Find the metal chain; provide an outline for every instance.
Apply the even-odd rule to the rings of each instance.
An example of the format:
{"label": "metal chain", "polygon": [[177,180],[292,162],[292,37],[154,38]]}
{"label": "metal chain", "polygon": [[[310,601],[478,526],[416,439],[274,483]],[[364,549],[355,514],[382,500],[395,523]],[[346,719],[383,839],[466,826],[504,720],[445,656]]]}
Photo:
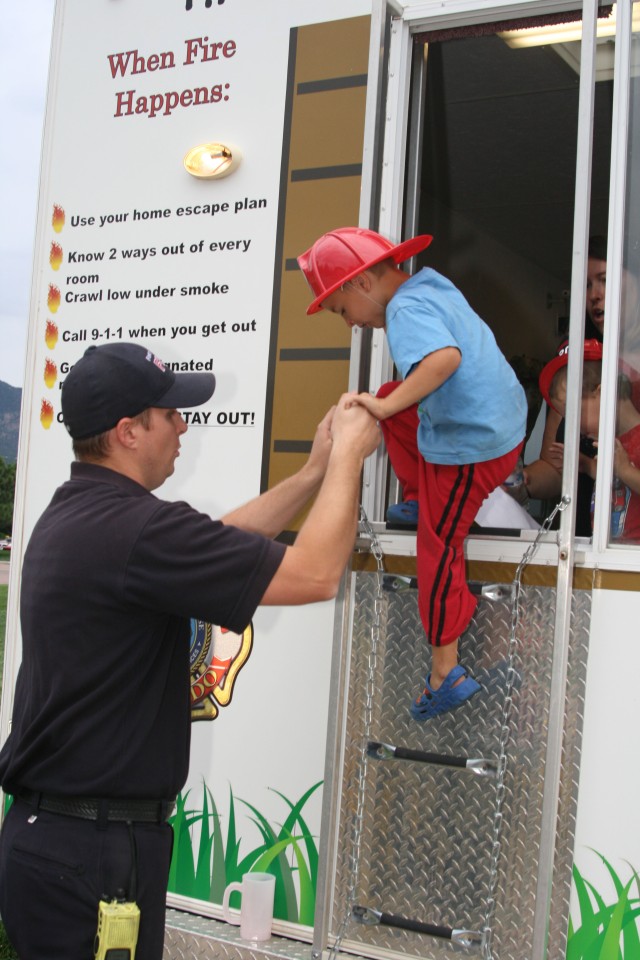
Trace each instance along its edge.
{"label": "metal chain", "polygon": [[358,767],[358,788],[356,809],[352,825],[352,840],[349,861],[349,882],[346,900],[346,909],[335,940],[328,952],[328,960],[335,960],[347,931],[356,899],[359,875],[368,765],[368,754],[367,749],[372,723],[378,650],[382,626],[382,616],[385,597],[383,588],[384,556],[379,540],[369,521],[363,506],[360,506],[360,517],[363,528],[370,541],[370,549],[376,561],[377,568],[376,589],[374,600],[374,616],[371,628],[363,724],[362,746]]}
{"label": "metal chain", "polygon": [[532,559],[543,535],[548,532],[557,514],[564,511],[570,503],[570,498],[565,495],[541,525],[536,537],[524,553],[514,574],[510,632],[508,650],[508,663],[506,689],[502,718],[496,779],[496,795],[490,861],[490,871],[485,908],[482,951],[483,960],[492,960],[491,939],[491,924],[495,911],[503,811],[506,790],[505,783],[508,746],[513,699],[512,695],[516,674],[514,659],[517,648],[517,633],[520,622],[520,599],[523,572]]}

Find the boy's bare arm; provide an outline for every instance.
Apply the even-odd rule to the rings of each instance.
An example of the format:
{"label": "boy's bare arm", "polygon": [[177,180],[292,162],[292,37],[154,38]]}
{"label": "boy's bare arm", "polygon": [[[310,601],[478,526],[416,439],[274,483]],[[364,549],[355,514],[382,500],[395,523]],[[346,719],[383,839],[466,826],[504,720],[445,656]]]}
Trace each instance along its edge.
{"label": "boy's bare arm", "polygon": [[562,486],[562,474],[546,460],[539,459],[524,467],[524,480],[527,491],[532,499],[543,499],[552,498],[560,495]]}
{"label": "boy's bare arm", "polygon": [[461,361],[460,351],[454,347],[445,347],[426,356],[397,388],[385,398],[374,397],[367,393],[362,393],[354,397],[353,401],[363,406],[378,420],[383,420],[419,402],[438,388],[456,371]]}
{"label": "boy's bare arm", "polygon": [[563,417],[557,411],[550,407],[547,414],[539,458],[526,466],[524,472],[525,484],[530,496],[535,499],[543,499],[552,498],[560,495],[562,486],[562,457],[559,461],[558,453],[561,446],[556,443],[556,436]]}
{"label": "boy's bare arm", "polygon": [[616,438],[614,452],[614,471],[616,475],[633,493],[640,494],[640,470],[631,461],[626,450],[618,439]]}

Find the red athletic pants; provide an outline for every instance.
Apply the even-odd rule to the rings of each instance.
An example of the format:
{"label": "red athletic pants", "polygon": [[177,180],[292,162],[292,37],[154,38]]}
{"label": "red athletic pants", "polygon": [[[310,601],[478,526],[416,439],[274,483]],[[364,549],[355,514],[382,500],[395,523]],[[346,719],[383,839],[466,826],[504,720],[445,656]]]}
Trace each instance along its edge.
{"label": "red athletic pants", "polygon": [[[416,405],[402,411],[380,423],[391,463],[403,490],[403,500],[417,500],[419,504],[417,539],[418,600],[420,616],[429,642],[436,646],[443,646],[456,640],[465,629],[472,618],[476,602],[467,585],[463,547],[464,541],[484,499],[505,480],[515,467],[521,446],[498,458],[479,463],[459,465],[442,465],[426,462],[417,447],[418,414]],[[379,398],[387,396],[399,385],[398,381],[382,385],[378,393]]]}

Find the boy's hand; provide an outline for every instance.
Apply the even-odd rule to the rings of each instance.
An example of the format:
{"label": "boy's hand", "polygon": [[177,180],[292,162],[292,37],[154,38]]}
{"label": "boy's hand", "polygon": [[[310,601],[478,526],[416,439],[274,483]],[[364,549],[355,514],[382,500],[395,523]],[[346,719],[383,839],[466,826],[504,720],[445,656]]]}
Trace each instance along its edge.
{"label": "boy's hand", "polygon": [[554,442],[549,445],[547,456],[547,460],[554,468],[560,472],[562,472],[563,466],[564,448],[564,444],[559,442]]}
{"label": "boy's hand", "polygon": [[614,450],[614,473],[623,484],[636,494],[640,494],[640,471],[629,457],[628,453],[618,439],[616,439]]}
{"label": "boy's hand", "polygon": [[389,414],[386,409],[385,400],[371,395],[371,394],[364,392],[363,393],[350,395],[349,405],[357,404],[363,407],[378,421],[386,419]]}
{"label": "boy's hand", "polygon": [[615,440],[614,453],[614,472],[618,478],[624,481],[624,474],[627,473],[632,464],[627,452],[617,437]]}
{"label": "boy's hand", "polygon": [[589,457],[583,454],[579,454],[579,459],[578,464],[579,468],[579,472],[586,474],[594,480],[596,479],[597,465],[597,456],[593,457]]}
{"label": "boy's hand", "polygon": [[[548,448],[546,460],[550,464],[561,473],[563,468],[564,444],[559,442],[553,442]],[[597,464],[597,457],[591,457],[579,452],[578,463],[579,472],[587,475],[594,479],[596,474]]]}
{"label": "boy's hand", "polygon": [[334,444],[344,441],[343,446],[358,453],[364,458],[374,451],[381,442],[382,435],[374,417],[369,414],[364,405],[357,403],[357,395],[350,393],[342,396],[335,410],[331,426],[331,433]]}

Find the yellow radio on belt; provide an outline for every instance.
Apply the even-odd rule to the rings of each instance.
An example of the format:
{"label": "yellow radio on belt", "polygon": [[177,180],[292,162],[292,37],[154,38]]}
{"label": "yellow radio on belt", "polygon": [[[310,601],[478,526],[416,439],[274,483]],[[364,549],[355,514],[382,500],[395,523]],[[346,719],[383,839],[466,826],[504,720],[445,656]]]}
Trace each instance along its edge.
{"label": "yellow radio on belt", "polygon": [[134,960],[139,928],[140,916],[140,910],[136,903],[132,902],[100,900],[99,905],[98,924],[94,948],[95,960]]}

